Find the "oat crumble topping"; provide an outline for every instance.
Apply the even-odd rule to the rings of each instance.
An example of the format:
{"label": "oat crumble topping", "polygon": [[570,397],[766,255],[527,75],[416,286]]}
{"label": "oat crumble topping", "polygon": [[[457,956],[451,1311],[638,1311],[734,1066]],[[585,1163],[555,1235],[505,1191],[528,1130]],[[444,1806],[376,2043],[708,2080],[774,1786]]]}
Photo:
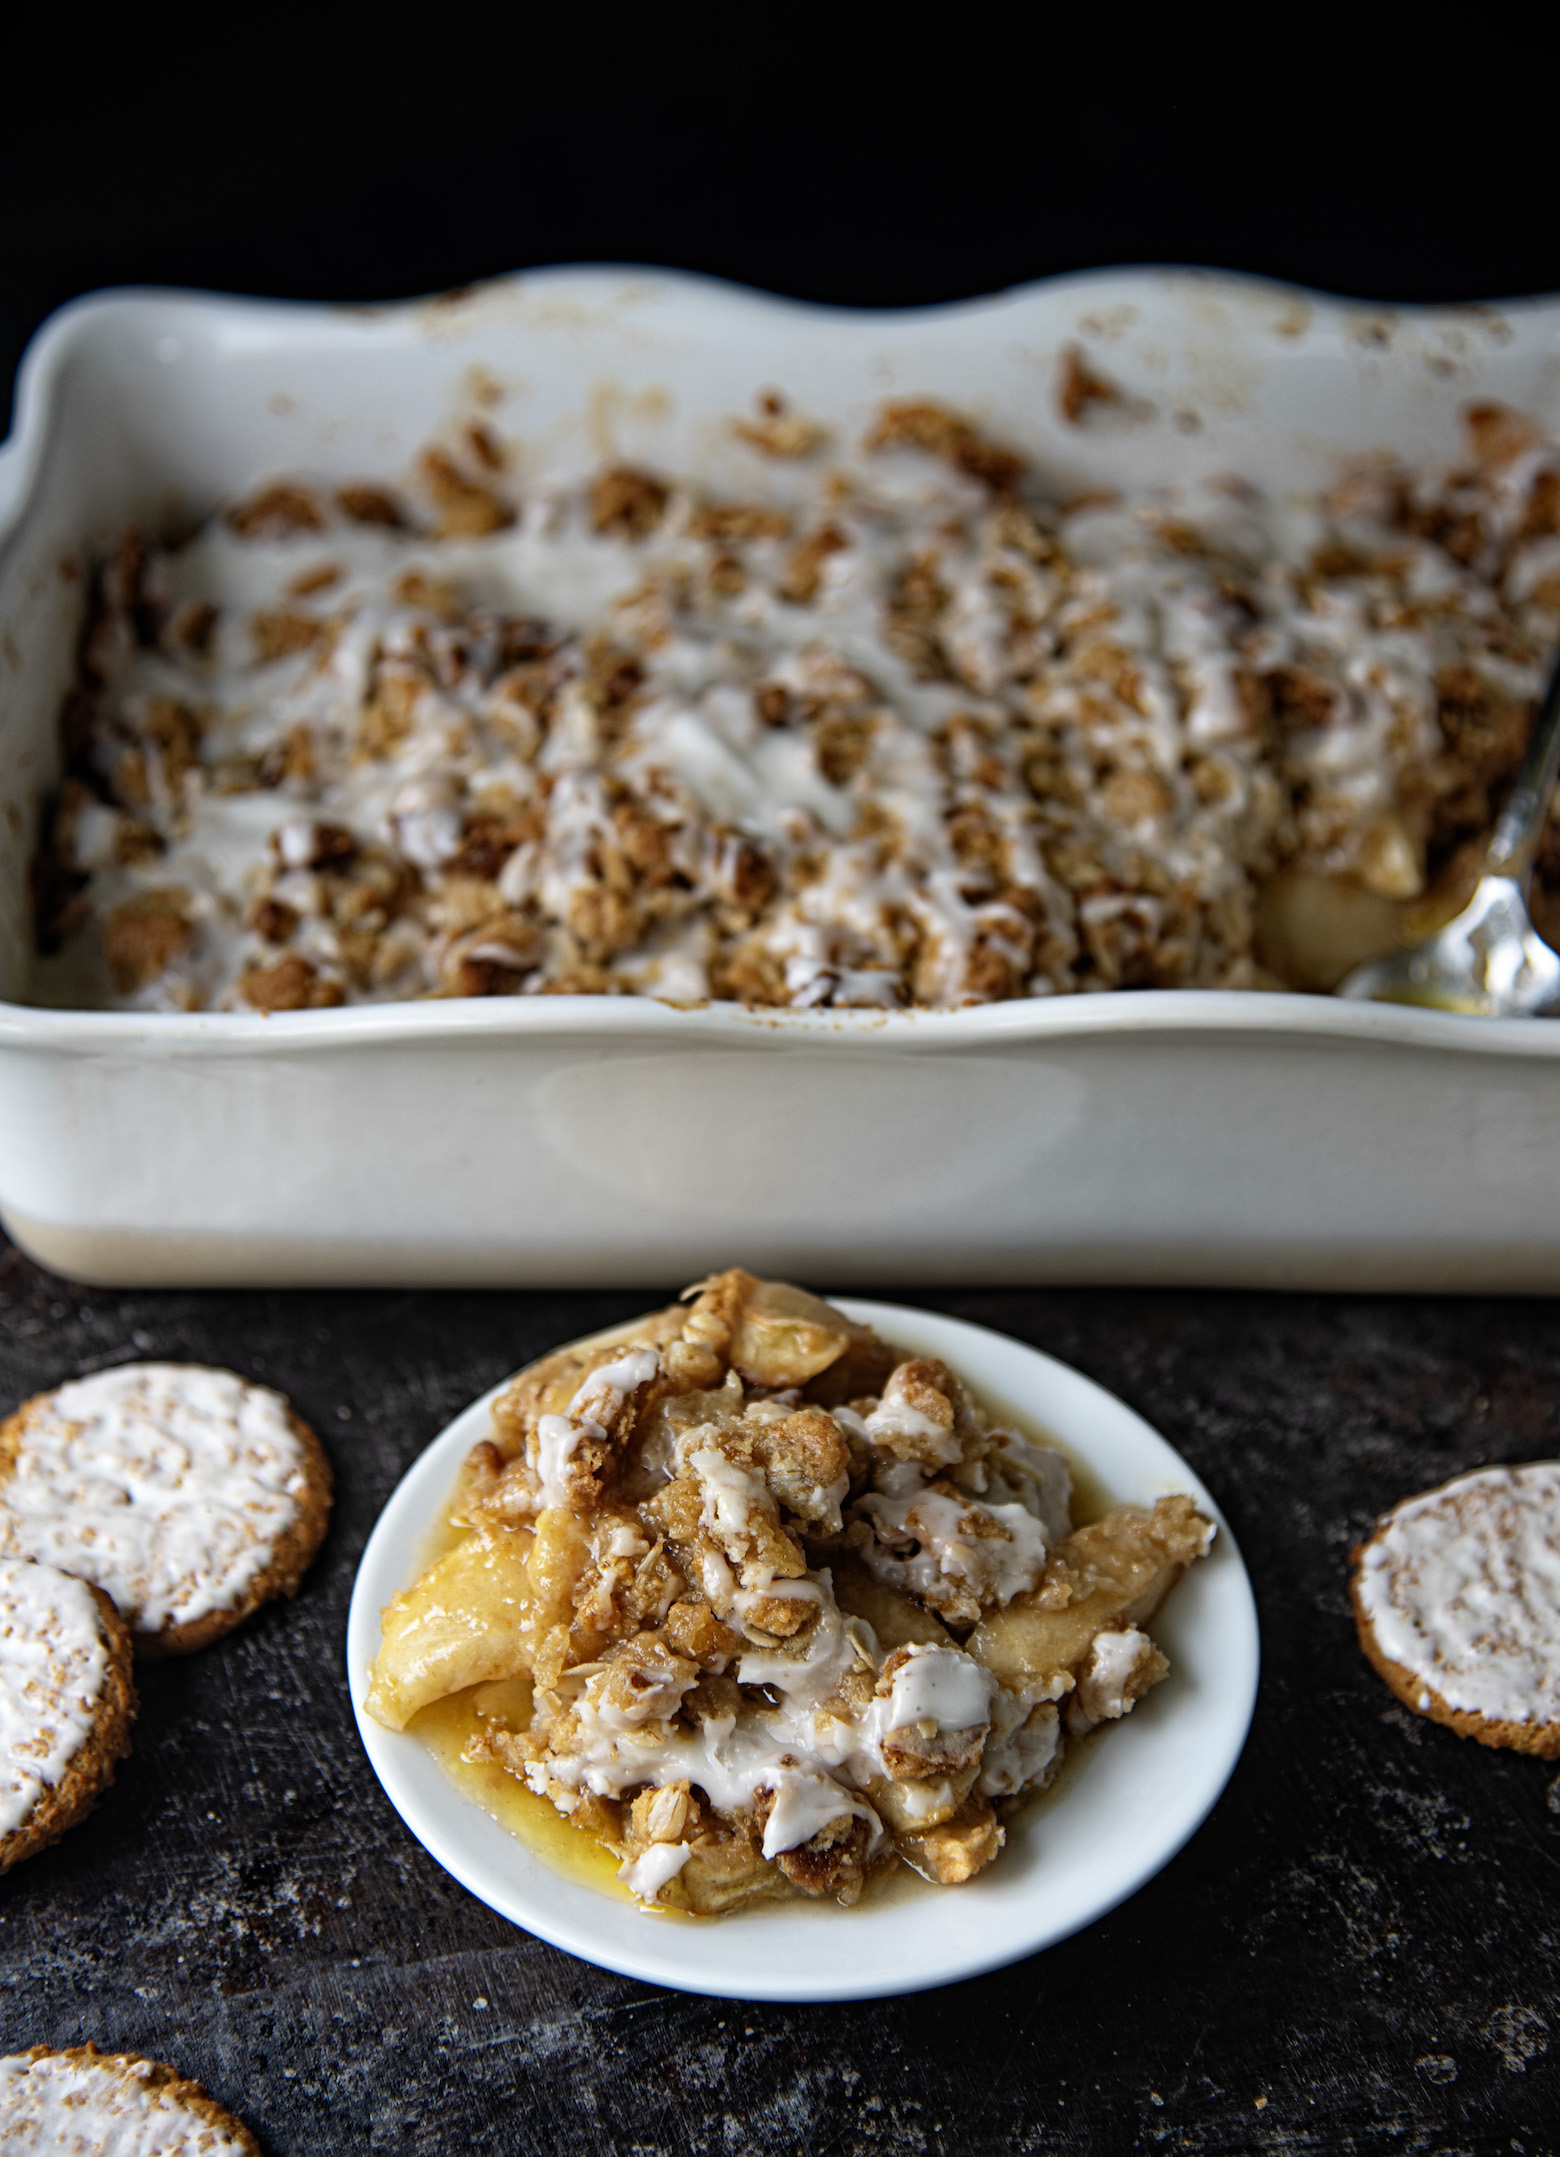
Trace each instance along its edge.
{"label": "oat crumble topping", "polygon": [[[1179,492],[1067,501],[963,416],[924,400],[886,406],[856,456],[769,393],[740,433],[755,457],[752,499],[714,499],[674,475],[613,466],[580,485],[510,484],[502,448],[484,425],[423,456],[412,492],[280,480],[171,546],[129,535],[102,575],[64,723],[67,772],[37,862],[38,992],[46,1001],[136,1008],[289,1010],[412,997],[581,992],[788,1006],[934,1007],[1121,987],[1327,987],[1355,960],[1454,910],[1525,737],[1560,620],[1560,449],[1503,408],[1470,412],[1468,459],[1451,473],[1365,463],[1323,498],[1268,500],[1235,480]],[[1080,424],[1109,389],[1072,356],[1058,394]],[[1560,931],[1560,826],[1540,861],[1537,918]]]}

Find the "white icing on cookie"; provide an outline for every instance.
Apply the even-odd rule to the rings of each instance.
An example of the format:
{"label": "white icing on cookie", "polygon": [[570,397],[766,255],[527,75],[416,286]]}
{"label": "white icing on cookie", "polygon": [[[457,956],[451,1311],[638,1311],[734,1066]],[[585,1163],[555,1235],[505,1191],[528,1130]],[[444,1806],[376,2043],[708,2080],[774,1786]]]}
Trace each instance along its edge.
{"label": "white icing on cookie", "polygon": [[157,2071],[152,2061],[59,2054],[30,2058],[24,2054],[0,2059],[0,2145],[7,2153],[50,2153],[50,2157],[246,2157],[253,2146],[192,2108],[174,2092],[148,2083]]}
{"label": "white icing on cookie", "polygon": [[100,1372],[43,1396],[25,1412],[13,1473],[0,1484],[0,1549],[76,1572],[104,1590],[136,1630],[155,1631],[234,1606],[269,1562],[278,1538],[297,1517],[308,1483],[305,1453],[280,1395],[222,1370],[171,1364],[129,1364]]}
{"label": "white icing on cookie", "polygon": [[70,1762],[91,1734],[99,1709],[108,1662],[99,1608],[85,1583],[47,1566],[18,1559],[0,1559],[0,1836],[11,1833],[28,1819],[45,1791],[58,1785]]}
{"label": "white icing on cookie", "polygon": [[1481,1470],[1398,1505],[1363,1552],[1357,1580],[1358,1600],[1381,1651],[1425,1684],[1419,1707],[1430,1705],[1430,1689],[1454,1710],[1519,1724],[1560,1722],[1560,1461]]}

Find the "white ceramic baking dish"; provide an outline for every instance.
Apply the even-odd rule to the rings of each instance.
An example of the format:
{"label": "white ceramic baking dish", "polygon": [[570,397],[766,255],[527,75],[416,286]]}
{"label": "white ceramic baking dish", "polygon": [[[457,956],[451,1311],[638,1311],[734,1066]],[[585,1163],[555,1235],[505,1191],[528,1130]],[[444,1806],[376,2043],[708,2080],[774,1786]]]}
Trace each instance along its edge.
{"label": "white ceramic baking dish", "polygon": [[[578,472],[612,452],[751,486],[725,422],[767,384],[848,435],[887,394],[933,394],[970,409],[1069,483],[1157,482],[1235,470],[1275,486],[1322,483],[1347,452],[1453,453],[1462,406],[1491,395],[1560,422],[1560,302],[1408,313],[1345,305],[1246,280],[1134,271],[1057,281],[968,306],[899,314],[828,312],[659,273],[575,269],[521,277],[443,300],[384,309],[294,307],[134,292],[77,303],[41,331],[23,368],[16,436],[0,457],[0,1005],[0,1214],[19,1243],[58,1271],[101,1282],[671,1282],[732,1259],[817,1280],[1053,1280],[1538,1289],[1560,1287],[1560,1028],[1271,995],[1131,993],[927,1014],[684,1012],[646,1001],[562,998],[427,1003],[276,1016],[81,1014],[28,1006],[27,873],[40,797],[57,775],[56,725],[82,602],[82,564],[127,521],[185,519],[272,473],[396,476],[424,442],[485,394],[527,471]],[[1051,390],[1059,353],[1079,343],[1131,393],[1118,415],[1084,431],[1063,425]]]}

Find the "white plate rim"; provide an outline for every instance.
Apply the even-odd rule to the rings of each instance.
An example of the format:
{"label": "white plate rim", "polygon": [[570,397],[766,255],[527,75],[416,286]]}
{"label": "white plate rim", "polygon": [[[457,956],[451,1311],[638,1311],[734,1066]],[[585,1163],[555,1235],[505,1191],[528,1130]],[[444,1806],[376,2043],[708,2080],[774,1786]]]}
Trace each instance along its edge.
{"label": "white plate rim", "polygon": [[[1117,1908],[1171,1862],[1207,1818],[1232,1777],[1252,1722],[1261,1656],[1255,1601],[1240,1550],[1212,1494],[1167,1441],[1114,1394],[1040,1350],[983,1326],[907,1306],[840,1297],[836,1305],[902,1347],[943,1357],[975,1387],[1042,1421],[1099,1473],[1116,1498],[1148,1500],[1162,1491],[1186,1491],[1219,1525],[1213,1552],[1181,1584],[1154,1628],[1171,1649],[1172,1675],[1138,1711],[1102,1736],[1053,1798],[1021,1815],[1000,1860],[961,1890],[926,1890],[853,1909],[788,1904],[702,1923],[661,1921],[556,1873],[451,1783],[418,1737],[384,1729],[362,1707],[383,1604],[415,1575],[428,1532],[467,1450],[485,1434],[504,1379],[453,1418],[409,1467],[374,1523],[354,1580],[346,1636],[347,1685],[364,1750],[385,1794],[416,1841],[479,1901],[546,1943],[617,1974],[674,1990],[735,2000],[823,2003],[902,1995],[989,1973],[1056,1944]],[[1086,1809],[1110,1822],[1115,1804],[1117,1848],[1092,1838],[1083,1855],[1100,1860],[1080,1893],[1055,1877],[1058,1820],[1077,1833]],[[958,1925],[954,1939],[904,1913],[947,1913],[980,1905],[980,1921]],[[1121,1801],[1121,1790],[1154,1790],[1155,1811],[1135,1841],[1125,1831],[1143,1805]],[[1165,1781],[1158,1756],[1184,1756],[1182,1773]],[[621,1337],[641,1322],[635,1319],[586,1340]]]}

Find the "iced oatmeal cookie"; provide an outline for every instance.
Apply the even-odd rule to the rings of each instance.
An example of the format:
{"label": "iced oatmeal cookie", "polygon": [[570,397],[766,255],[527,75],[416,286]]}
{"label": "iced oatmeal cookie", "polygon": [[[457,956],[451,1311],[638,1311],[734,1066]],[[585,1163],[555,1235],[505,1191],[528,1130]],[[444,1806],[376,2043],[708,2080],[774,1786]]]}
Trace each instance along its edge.
{"label": "iced oatmeal cookie", "polygon": [[331,1472],[317,1439],[279,1394],[225,1371],[192,1365],[127,1363],[66,1384],[26,1402],[0,1429],[0,1553],[43,1561],[92,1582],[116,1603],[143,1654],[186,1653],[224,1634],[274,1594],[293,1595],[323,1536],[331,1503]]}
{"label": "iced oatmeal cookie", "polygon": [[57,2157],[260,2157],[259,2146],[247,2129],[209,2096],[199,2082],[182,2077],[174,2067],[133,2054],[103,2054],[91,2043],[59,2051],[42,2045],[0,2060],[0,2145],[8,2152]]}
{"label": "iced oatmeal cookie", "polygon": [[0,1558],[0,1873],[50,1844],[87,1815],[130,1747],[130,1729],[136,1713],[129,1634],[113,1605],[99,1590],[48,1565]]}
{"label": "iced oatmeal cookie", "polygon": [[942,1885],[965,1882],[998,1854],[1012,1805],[1053,1777],[1068,1743],[1129,1711],[1169,1667],[1143,1627],[1215,1532],[1188,1497],[1171,1496],[1074,1528],[1066,1458],[995,1421],[944,1362],[903,1352],[805,1290],[730,1270],[610,1344],[566,1349],[521,1373],[495,1405],[493,1436],[469,1455],[451,1512],[461,1540],[386,1608],[368,1710],[392,1729],[467,1688],[473,1712],[466,1757],[496,1762],[619,1857],[622,1878],[641,1899],[713,1915],[765,1896],[857,1898],[874,1874],[902,1862]]}
{"label": "iced oatmeal cookie", "polygon": [[1352,1595],[1360,1641],[1371,1662],[1404,1705],[1486,1745],[1560,1758],[1560,1461],[1485,1469],[1458,1477],[1440,1488],[1404,1500],[1381,1518],[1372,1536],[1354,1552]]}

